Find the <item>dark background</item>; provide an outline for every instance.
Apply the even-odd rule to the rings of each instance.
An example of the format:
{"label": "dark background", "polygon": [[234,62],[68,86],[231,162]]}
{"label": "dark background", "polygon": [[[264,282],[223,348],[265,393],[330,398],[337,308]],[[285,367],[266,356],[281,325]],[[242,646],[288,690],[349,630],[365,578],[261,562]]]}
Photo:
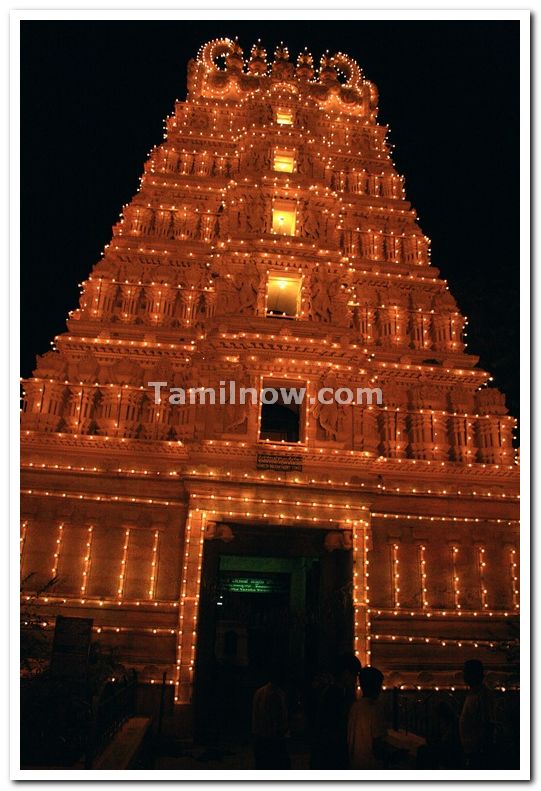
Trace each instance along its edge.
{"label": "dark background", "polygon": [[78,283],[86,278],[108,242],[122,206],[132,198],[150,148],[162,141],[163,119],[172,111],[175,98],[185,99],[187,61],[210,38],[237,36],[246,54],[260,36],[271,60],[275,45],[284,40],[294,61],[306,44],[317,62],[325,50],[345,52],[357,60],[367,78],[376,84],[380,93],[380,122],[389,124],[398,172],[406,176],[406,195],[420,214],[422,230],[432,239],[432,258],[469,321],[469,349],[494,376],[494,384],[506,392],[511,413],[518,416],[519,312],[519,22],[407,21],[403,22],[290,21],[164,22],[22,21],[21,26],[21,375],[30,376],[37,355],[50,349],[50,340],[65,329],[66,312],[78,306]]}

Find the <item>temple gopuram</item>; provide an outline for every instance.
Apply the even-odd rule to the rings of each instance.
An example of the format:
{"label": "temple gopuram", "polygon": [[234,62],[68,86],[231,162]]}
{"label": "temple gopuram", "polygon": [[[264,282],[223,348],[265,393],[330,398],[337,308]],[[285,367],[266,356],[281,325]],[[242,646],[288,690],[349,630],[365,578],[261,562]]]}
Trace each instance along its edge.
{"label": "temple gopuram", "polygon": [[[268,661],[282,662],[301,684],[348,649],[384,672],[387,686],[442,688],[457,685],[465,658],[481,658],[492,685],[509,686],[515,672],[508,655],[518,632],[519,584],[519,469],[513,446],[514,423],[503,396],[464,345],[465,320],[431,256],[430,247],[391,158],[386,126],[378,124],[378,92],[353,59],[342,53],[323,55],[318,65],[307,50],[294,59],[281,44],[270,59],[260,42],[246,56],[236,41],[221,39],[205,44],[188,66],[187,96],[166,120],[164,138],[148,156],[136,195],[124,208],[101,258],[81,286],[80,302],[49,352],[39,357],[32,377],[23,381],[21,541],[22,599],[35,602],[52,631],[56,614],[92,618],[95,638],[146,684],[161,682],[164,671],[180,713],[203,711],[217,684],[249,699]],[[243,388],[305,387],[305,403],[170,403],[168,388],[219,388],[232,381]],[[380,388],[383,403],[319,403],[314,395],[322,388]],[[158,403],[149,382],[165,383]]]}

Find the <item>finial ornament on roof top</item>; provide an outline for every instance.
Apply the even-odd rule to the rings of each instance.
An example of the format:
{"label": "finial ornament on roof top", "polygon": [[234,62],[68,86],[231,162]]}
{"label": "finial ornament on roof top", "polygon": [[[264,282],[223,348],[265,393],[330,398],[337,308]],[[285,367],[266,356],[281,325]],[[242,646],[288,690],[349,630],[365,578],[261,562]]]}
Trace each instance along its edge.
{"label": "finial ornament on roof top", "polygon": [[304,65],[313,66],[313,57],[306,47],[303,52],[298,54],[297,63],[299,65]]}
{"label": "finial ornament on roof top", "polygon": [[297,59],[297,76],[302,80],[308,80],[312,78],[314,73],[313,64],[313,58],[310,52],[305,48],[304,52],[300,53]]}
{"label": "finial ornament on roof top", "polygon": [[237,41],[226,38],[212,40],[201,48],[198,54],[198,61],[203,63],[207,70],[211,72],[222,71],[215,60],[220,57],[225,57],[226,68],[234,67],[235,68],[240,64],[241,70],[243,65],[243,51]]}
{"label": "finial ornament on roof top", "polygon": [[274,55],[274,62],[272,66],[272,75],[280,80],[291,80],[294,76],[295,70],[293,65],[289,61],[289,54],[287,46],[286,47],[282,42],[276,47]]}
{"label": "finial ornament on roof top", "polygon": [[266,61],[267,53],[265,49],[261,44],[260,39],[258,42],[253,45],[251,49],[250,59],[248,65],[248,69],[251,74],[261,75],[266,73],[267,69],[267,63]]}
{"label": "finial ornament on roof top", "polygon": [[330,83],[339,81],[336,71],[333,66],[333,59],[328,52],[323,54],[320,60],[320,70],[319,74],[321,83]]}
{"label": "finial ornament on roof top", "polygon": [[354,59],[340,52],[333,56],[331,60],[332,64],[336,70],[344,75],[346,79],[345,86],[350,87],[358,87],[362,82],[362,71]]}
{"label": "finial ornament on roof top", "polygon": [[267,51],[259,39],[251,48],[249,57],[245,60],[242,49],[237,40],[222,38],[208,42],[200,48],[196,62],[191,62],[189,69],[189,95],[220,97],[227,99],[237,99],[257,91],[273,91],[285,89],[295,93],[308,93],[316,102],[367,117],[374,118],[377,112],[377,90],[371,83],[365,80],[357,63],[349,56],[341,52],[332,54],[327,50],[320,60],[319,73],[314,80],[314,63],[312,55],[306,48],[297,57],[296,66],[291,62],[287,46],[281,41],[274,51],[274,60],[270,69],[267,59]]}

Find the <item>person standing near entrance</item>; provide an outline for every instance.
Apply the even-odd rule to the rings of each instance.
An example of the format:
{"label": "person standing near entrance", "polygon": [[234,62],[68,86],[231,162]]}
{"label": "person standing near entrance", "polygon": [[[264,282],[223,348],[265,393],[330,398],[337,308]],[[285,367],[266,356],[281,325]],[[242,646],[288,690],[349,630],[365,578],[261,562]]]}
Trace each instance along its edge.
{"label": "person standing near entrance", "polygon": [[494,759],[493,751],[494,728],[493,703],[492,694],[484,683],[484,670],[482,662],[476,659],[471,659],[464,662],[463,678],[469,689],[466,696],[460,717],[459,723],[460,739],[466,759],[467,768],[474,769],[481,769],[492,768],[491,763]]}
{"label": "person standing near entrance", "polygon": [[350,711],[348,725],[348,738],[350,765],[351,769],[375,769],[382,768],[386,750],[385,738],[387,733],[383,707],[380,695],[384,678],[383,674],[376,667],[364,667],[360,674],[360,682],[363,696],[353,704]]}
{"label": "person standing near entrance", "polygon": [[289,726],[288,719],[287,698],[283,688],[284,680],[284,673],[282,667],[275,666],[270,669],[267,683],[255,692],[252,710],[252,728],[254,739],[255,769],[291,769],[291,764],[287,741]]}
{"label": "person standing near entrance", "polygon": [[352,653],[346,653],[339,657],[334,665],[332,679],[320,690],[315,707],[310,762],[310,769],[348,769],[347,723],[350,709],[356,698],[356,688],[361,666],[359,659]]}

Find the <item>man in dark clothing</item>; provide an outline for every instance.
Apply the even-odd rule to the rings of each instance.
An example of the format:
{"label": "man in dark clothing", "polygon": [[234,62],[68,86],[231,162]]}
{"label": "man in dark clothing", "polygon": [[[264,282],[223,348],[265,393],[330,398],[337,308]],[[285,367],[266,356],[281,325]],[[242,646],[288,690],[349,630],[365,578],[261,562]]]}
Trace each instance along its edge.
{"label": "man in dark clothing", "polygon": [[493,697],[491,691],[484,685],[484,670],[482,662],[476,659],[471,659],[464,663],[463,678],[469,689],[465,699],[459,721],[460,738],[466,759],[466,767],[472,769],[482,769],[493,768],[494,756],[493,743],[494,731]]}
{"label": "man in dark clothing", "polygon": [[427,744],[419,747],[417,751],[416,763],[417,769],[459,769],[464,767],[464,760],[459,736],[457,716],[449,703],[442,700],[435,707],[433,713],[436,735],[427,739]]}
{"label": "man in dark clothing", "polygon": [[348,753],[347,728],[349,711],[356,698],[356,691],[358,676],[361,669],[361,663],[355,655],[350,653],[340,656],[335,664],[330,682],[321,689],[316,703],[313,727],[310,764],[311,769],[347,769],[349,765]]}

